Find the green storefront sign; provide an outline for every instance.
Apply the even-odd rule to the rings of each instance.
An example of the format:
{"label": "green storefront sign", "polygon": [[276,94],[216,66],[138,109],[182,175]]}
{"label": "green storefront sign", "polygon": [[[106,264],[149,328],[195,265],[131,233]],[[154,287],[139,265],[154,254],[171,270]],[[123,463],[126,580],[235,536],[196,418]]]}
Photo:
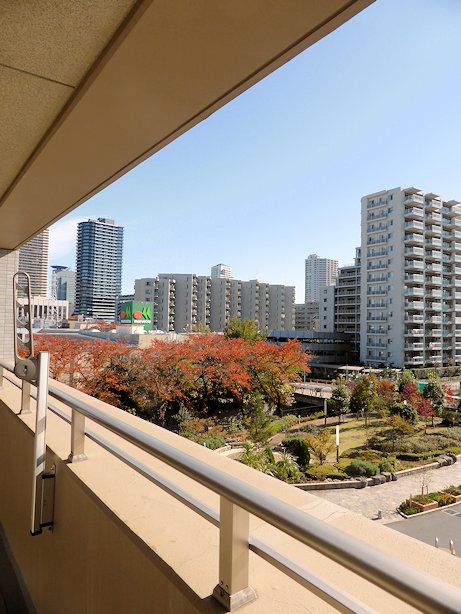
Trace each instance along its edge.
{"label": "green storefront sign", "polygon": [[122,324],[132,324],[143,325],[145,330],[153,330],[153,303],[149,302],[133,301],[128,302],[124,302],[119,305],[119,322]]}

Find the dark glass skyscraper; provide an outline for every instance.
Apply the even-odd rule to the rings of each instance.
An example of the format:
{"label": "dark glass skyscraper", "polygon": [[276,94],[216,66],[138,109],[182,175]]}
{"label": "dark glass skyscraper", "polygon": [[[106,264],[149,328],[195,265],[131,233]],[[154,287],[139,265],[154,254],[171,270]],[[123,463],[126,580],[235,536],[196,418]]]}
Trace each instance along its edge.
{"label": "dark glass skyscraper", "polygon": [[79,223],[77,239],[76,288],[76,299],[75,314],[105,320],[114,321],[117,299],[121,292],[122,261],[123,251],[123,228],[115,225],[114,220],[103,218]]}

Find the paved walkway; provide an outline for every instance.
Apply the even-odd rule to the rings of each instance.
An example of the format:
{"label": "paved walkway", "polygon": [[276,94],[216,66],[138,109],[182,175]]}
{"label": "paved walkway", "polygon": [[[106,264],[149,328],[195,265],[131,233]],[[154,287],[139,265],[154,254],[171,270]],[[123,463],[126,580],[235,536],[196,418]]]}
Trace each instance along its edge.
{"label": "paved walkway", "polygon": [[403,519],[396,511],[396,507],[405,499],[412,495],[421,494],[422,484],[427,485],[430,493],[450,485],[461,485],[461,460],[453,465],[428,471],[411,476],[403,476],[396,481],[374,486],[368,486],[362,489],[348,489],[309,491],[316,496],[326,499],[345,508],[363,515],[368,518],[376,519],[378,510],[382,510],[384,523]]}

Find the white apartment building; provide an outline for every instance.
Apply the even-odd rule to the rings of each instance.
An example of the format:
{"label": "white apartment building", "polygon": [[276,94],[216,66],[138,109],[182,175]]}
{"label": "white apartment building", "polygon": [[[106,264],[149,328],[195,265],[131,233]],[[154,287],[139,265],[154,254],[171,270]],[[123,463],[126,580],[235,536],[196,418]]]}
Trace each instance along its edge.
{"label": "white apartment building", "polygon": [[317,331],[320,330],[319,305],[319,301],[312,301],[305,303],[295,304],[295,330],[313,330]]}
{"label": "white apartment building", "polygon": [[356,247],[356,255],[354,264],[345,266],[339,268],[336,283],[334,287],[334,332],[348,333],[351,337],[351,345],[354,352],[358,357],[360,350],[360,311],[361,257],[361,249]]}
{"label": "white apartment building", "polygon": [[450,365],[461,362],[461,211],[458,200],[445,201],[439,196],[413,187],[405,189],[398,188],[368,195],[362,198],[362,236],[360,356],[364,363],[374,366],[383,364],[398,367]]}
{"label": "white apartment building", "polygon": [[154,302],[154,327],[159,330],[185,332],[193,330],[194,325],[208,325],[213,332],[222,332],[232,317],[241,317],[255,320],[262,329],[266,330],[286,328],[294,329],[294,287],[268,284],[253,280],[246,282],[224,278],[214,278],[192,274],[161,274],[155,278],[145,278],[135,280],[134,300]]}
{"label": "white apartment building", "polygon": [[232,271],[231,266],[221,263],[211,267],[211,278],[219,278],[232,279]]}
{"label": "white apartment building", "polygon": [[312,301],[321,301],[324,288],[334,283],[337,275],[338,265],[338,261],[324,258],[319,258],[317,254],[311,254],[305,261],[305,303]]}

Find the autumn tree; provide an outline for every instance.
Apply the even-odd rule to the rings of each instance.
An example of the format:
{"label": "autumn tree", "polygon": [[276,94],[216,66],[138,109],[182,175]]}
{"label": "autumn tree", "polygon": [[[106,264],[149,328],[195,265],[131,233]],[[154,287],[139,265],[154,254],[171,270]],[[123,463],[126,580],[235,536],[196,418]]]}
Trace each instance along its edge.
{"label": "autumn tree", "polygon": [[415,381],[408,380],[400,387],[399,392],[399,400],[402,402],[406,401],[409,404],[414,408],[417,409],[423,397],[418,388]]}
{"label": "autumn tree", "polygon": [[434,414],[434,410],[430,401],[421,395],[421,399],[416,408],[419,415],[423,418],[424,422],[424,433],[427,434],[427,427],[428,419],[431,418],[433,424]]}
{"label": "autumn tree", "polygon": [[291,404],[293,391],[292,383],[300,380],[300,373],[309,373],[308,362],[311,357],[303,352],[300,344],[296,341],[290,341],[279,345],[271,344],[261,341],[257,341],[247,345],[245,359],[249,372],[252,377],[254,389],[260,392],[270,408],[278,410]]}
{"label": "autumn tree", "polygon": [[395,402],[396,398],[396,392],[394,383],[388,379],[380,379],[377,383],[377,390],[375,402],[375,408],[379,413],[382,416],[386,415],[389,410],[390,406]]}
{"label": "autumn tree", "polygon": [[405,385],[410,382],[415,384],[416,386],[416,379],[412,371],[408,370],[403,370],[398,380],[398,391],[400,392]]}
{"label": "autumn tree", "polygon": [[430,401],[434,411],[435,415],[440,416],[443,410],[445,398],[445,395],[441,384],[440,379],[434,371],[430,371],[428,378],[428,382],[425,387],[423,391],[423,396]]}

